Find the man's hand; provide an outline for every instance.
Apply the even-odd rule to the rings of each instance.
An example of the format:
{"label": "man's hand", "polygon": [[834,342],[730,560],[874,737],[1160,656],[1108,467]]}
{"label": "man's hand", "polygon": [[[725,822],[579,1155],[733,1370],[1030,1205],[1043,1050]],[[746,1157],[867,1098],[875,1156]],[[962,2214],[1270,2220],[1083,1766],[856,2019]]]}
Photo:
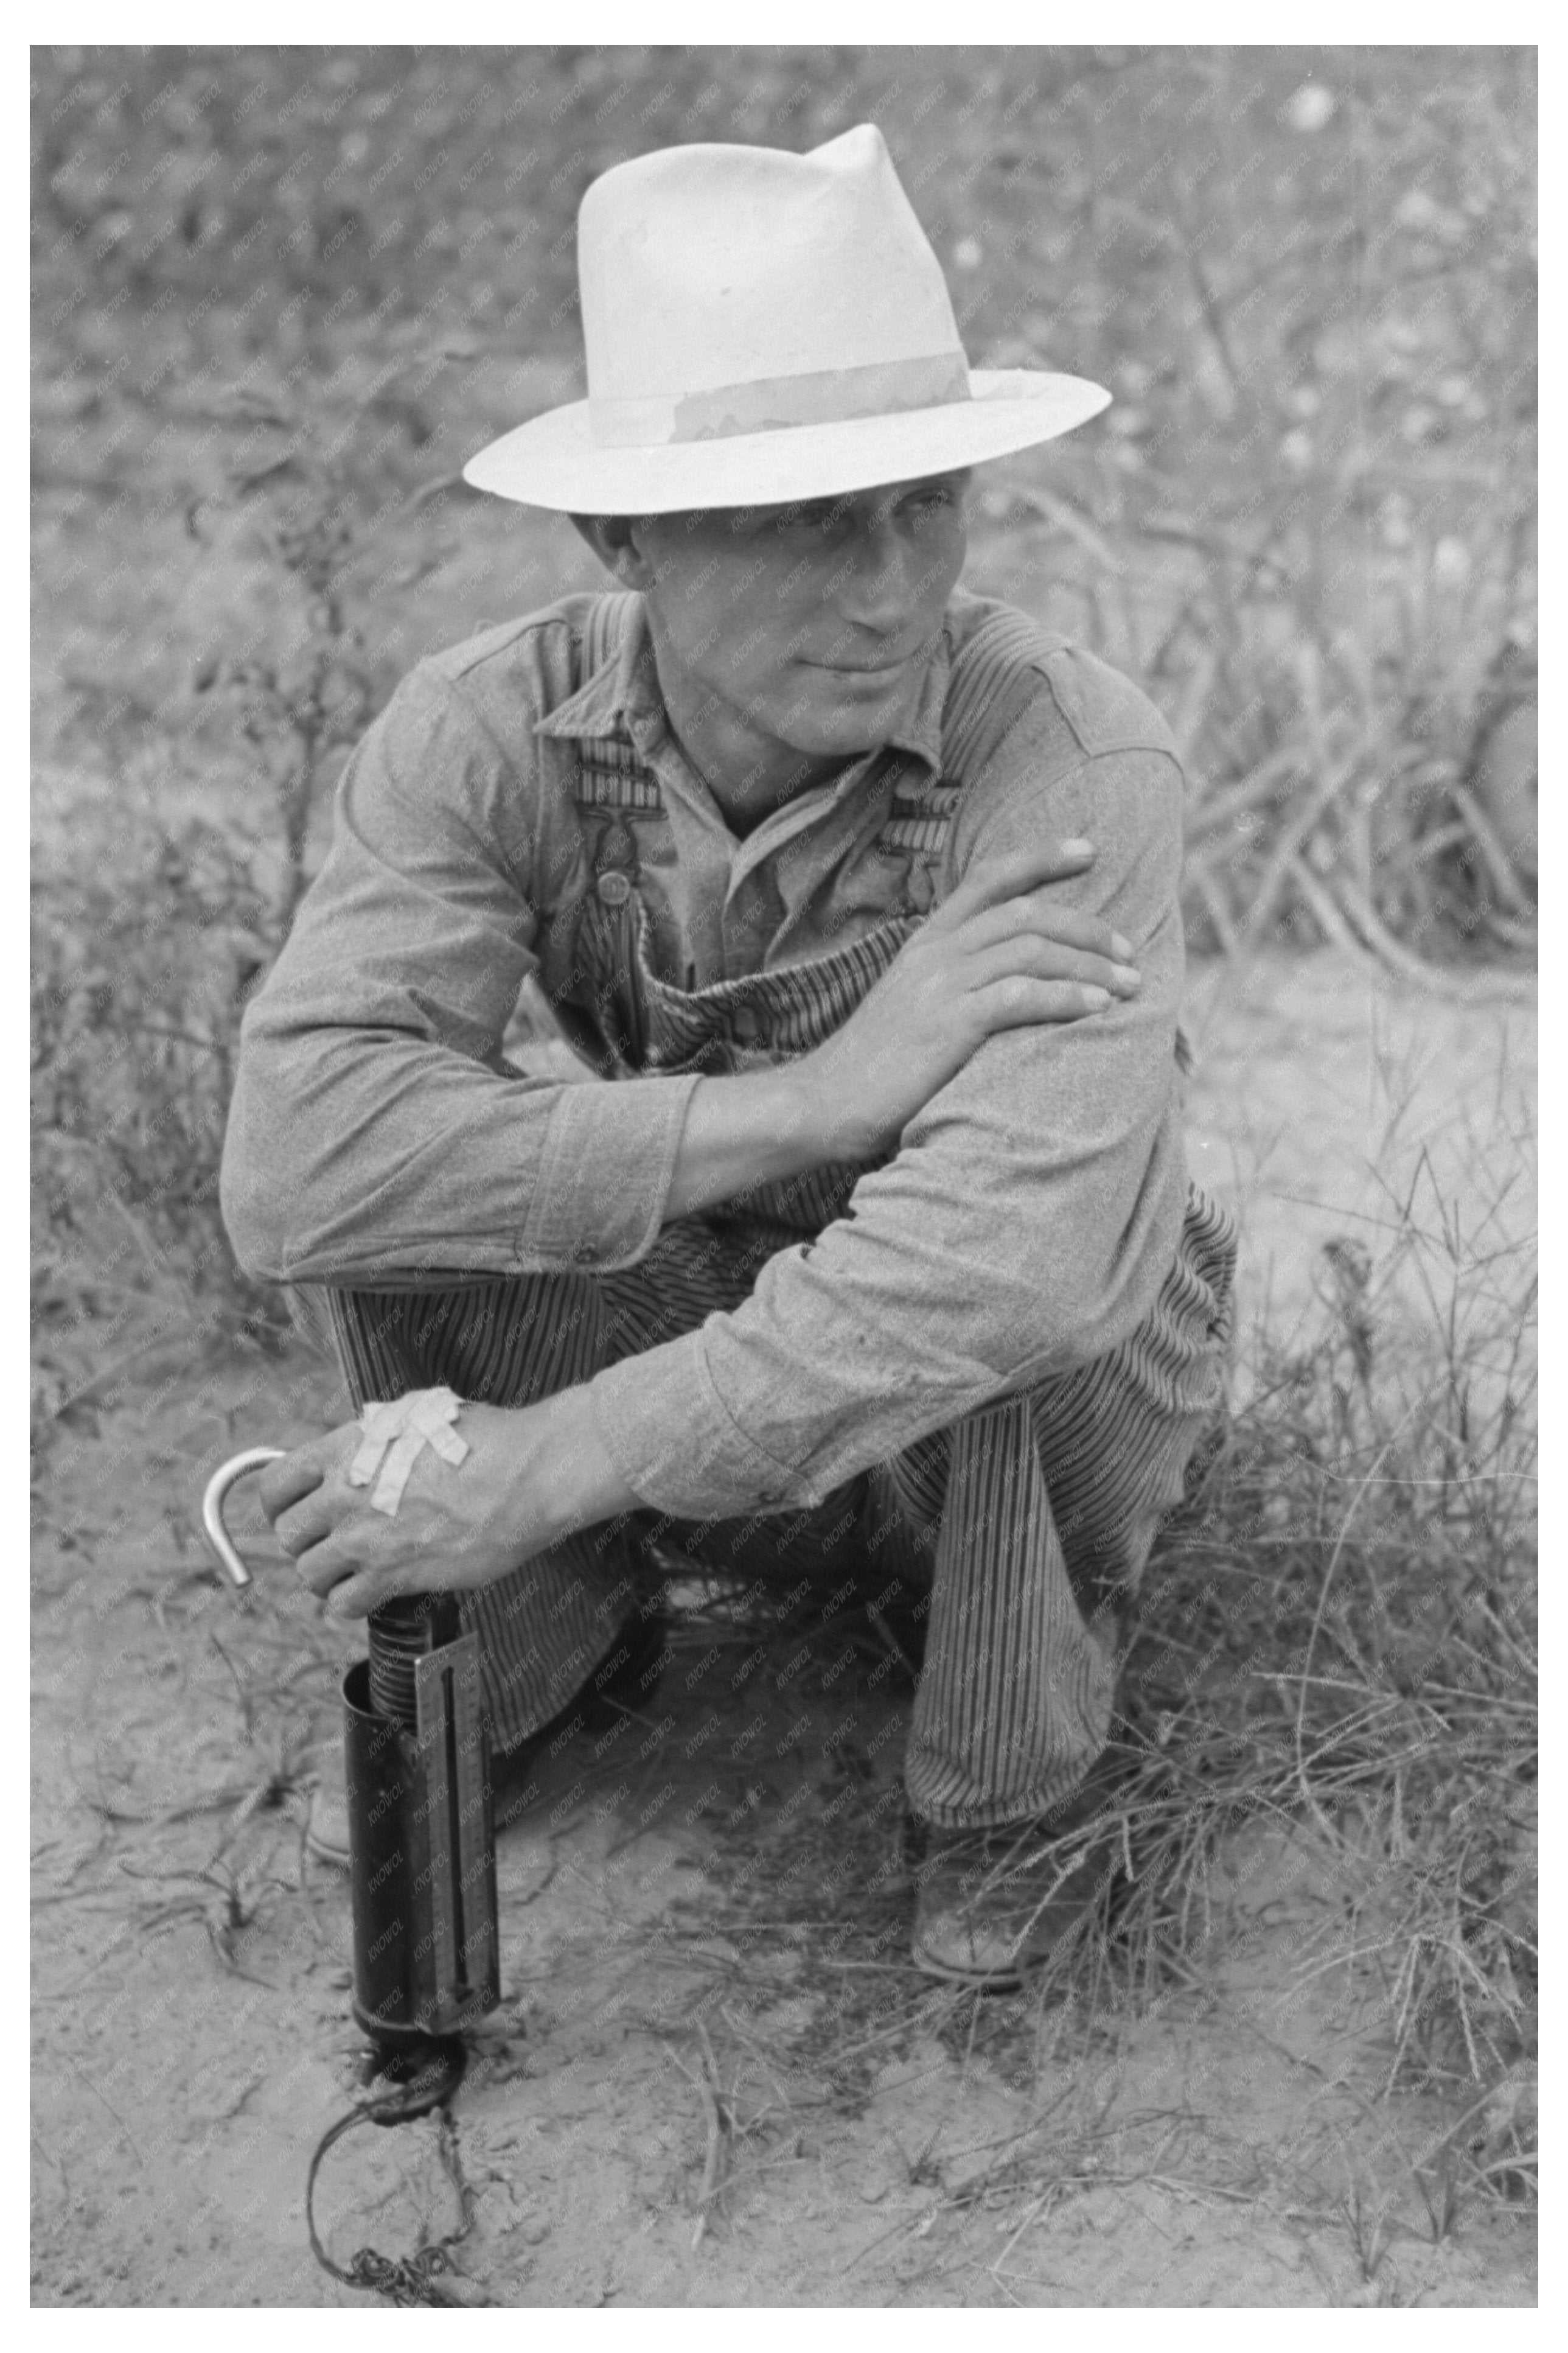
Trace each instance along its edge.
{"label": "man's hand", "polygon": [[902,948],[888,971],[836,1034],[789,1068],[792,1080],[809,1088],[815,1108],[814,1127],[836,1159],[874,1158],[993,1033],[1014,1027],[1075,1021],[1137,991],[1141,978],[1131,964],[1131,946],[1098,919],[1053,903],[1047,886],[1087,870],[1094,855],[1089,843],[1077,842],[977,867]]}
{"label": "man's hand", "polygon": [[470,1451],[461,1465],[449,1465],[427,1446],[415,1462],[394,1517],[371,1507],[371,1488],[348,1484],[348,1471],[364,1434],[358,1423],[342,1427],[269,1465],[258,1482],[262,1507],[307,1585],[337,1617],[360,1618],[396,1596],[432,1590],[471,1590],[490,1584],[570,1530],[628,1509],[638,1502],[603,1453],[584,1390],[578,1388],[520,1411],[465,1403],[457,1426]]}
{"label": "man's hand", "polygon": [[873,1160],[989,1036],[1005,1028],[1078,1020],[1139,989],[1129,944],[1099,919],[1053,903],[1047,887],[1086,871],[1095,856],[1089,843],[1072,842],[980,865],[916,933],[848,1020],[818,1049],[771,1070],[701,1082],[693,1092],[667,1198],[667,1220],[696,1212],[763,1183],[788,1178],[829,1162]]}

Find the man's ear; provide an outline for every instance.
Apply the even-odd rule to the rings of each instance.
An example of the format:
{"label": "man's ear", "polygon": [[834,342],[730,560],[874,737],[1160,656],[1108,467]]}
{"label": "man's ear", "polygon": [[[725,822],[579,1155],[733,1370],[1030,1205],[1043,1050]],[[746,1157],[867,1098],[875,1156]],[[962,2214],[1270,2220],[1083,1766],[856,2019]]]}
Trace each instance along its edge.
{"label": "man's ear", "polygon": [[652,585],[654,567],[640,545],[641,533],[637,519],[629,517],[573,514],[569,518],[574,527],[604,565],[625,587],[642,590]]}

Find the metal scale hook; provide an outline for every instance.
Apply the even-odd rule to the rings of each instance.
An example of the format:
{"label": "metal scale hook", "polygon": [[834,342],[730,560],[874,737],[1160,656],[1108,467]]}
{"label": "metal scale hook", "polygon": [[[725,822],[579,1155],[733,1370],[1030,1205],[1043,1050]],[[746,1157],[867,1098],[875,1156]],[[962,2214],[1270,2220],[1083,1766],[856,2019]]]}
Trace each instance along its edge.
{"label": "metal scale hook", "polygon": [[224,1507],[230,1491],[240,1478],[282,1457],[285,1449],[260,1445],[245,1451],[231,1458],[214,1473],[203,1493],[202,1515],[204,1530],[212,1551],[237,1591],[244,1591],[253,1584],[252,1575],[229,1535],[224,1518]]}

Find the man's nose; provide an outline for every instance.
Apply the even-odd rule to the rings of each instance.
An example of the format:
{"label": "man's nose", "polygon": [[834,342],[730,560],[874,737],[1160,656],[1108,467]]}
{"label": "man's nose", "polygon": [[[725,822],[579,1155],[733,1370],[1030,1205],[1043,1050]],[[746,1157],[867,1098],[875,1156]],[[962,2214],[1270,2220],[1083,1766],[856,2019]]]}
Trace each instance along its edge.
{"label": "man's nose", "polygon": [[896,634],[907,622],[919,601],[921,580],[919,551],[890,520],[868,525],[857,537],[844,558],[843,575],[836,602],[845,619],[881,635]]}

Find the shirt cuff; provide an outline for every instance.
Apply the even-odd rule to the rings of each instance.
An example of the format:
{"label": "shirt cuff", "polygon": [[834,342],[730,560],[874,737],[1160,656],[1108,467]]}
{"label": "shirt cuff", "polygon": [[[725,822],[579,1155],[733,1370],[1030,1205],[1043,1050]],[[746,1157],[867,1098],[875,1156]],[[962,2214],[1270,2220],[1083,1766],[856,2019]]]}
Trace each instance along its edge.
{"label": "shirt cuff", "polygon": [[756,1443],[728,1412],[710,1370],[700,1329],[613,1365],[596,1374],[587,1386],[600,1440],[623,1480],[647,1506],[672,1518],[700,1520],[749,1514],[759,1507],[784,1510],[821,1500],[812,1484]]}
{"label": "shirt cuff", "polygon": [[556,1272],[583,1269],[614,1272],[644,1258],[661,1228],[690,1098],[700,1081],[700,1074],[663,1079],[567,1084],[561,1088],[547,1127],[530,1207],[518,1240],[519,1271]]}

